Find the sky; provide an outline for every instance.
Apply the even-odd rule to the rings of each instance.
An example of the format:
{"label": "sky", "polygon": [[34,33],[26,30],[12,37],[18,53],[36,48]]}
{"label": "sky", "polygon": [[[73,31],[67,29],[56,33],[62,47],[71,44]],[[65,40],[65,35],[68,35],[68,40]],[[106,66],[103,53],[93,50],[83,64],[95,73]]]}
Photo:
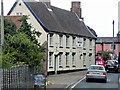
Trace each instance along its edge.
{"label": "sky", "polygon": [[[71,1],[80,1],[81,3],[82,12],[82,16],[84,19],[85,24],[93,29],[97,33],[98,37],[112,37],[113,35],[113,23],[112,25],[113,20],[115,21],[114,26],[114,36],[116,36],[118,31],[118,3],[120,0],[51,0],[51,5],[54,6],[58,7],[62,9],[69,10],[70,12],[71,5]],[[4,15],[8,15],[7,14],[13,5],[16,0],[3,0],[4,4]]]}

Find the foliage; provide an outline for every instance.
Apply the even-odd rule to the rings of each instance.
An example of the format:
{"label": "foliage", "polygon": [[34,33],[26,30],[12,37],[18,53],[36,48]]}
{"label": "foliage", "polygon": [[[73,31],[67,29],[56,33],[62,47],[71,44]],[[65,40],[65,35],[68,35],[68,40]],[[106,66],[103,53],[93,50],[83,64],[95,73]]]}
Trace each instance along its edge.
{"label": "foliage", "polygon": [[40,32],[36,32],[35,29],[31,32],[32,27],[31,25],[27,23],[27,19],[28,19],[27,17],[23,17],[20,21],[21,22],[21,26],[18,30],[16,27],[13,23],[7,20],[5,20],[5,30],[4,28],[5,32],[5,38],[4,42],[2,58],[3,58],[3,67],[8,67],[18,64],[28,64],[34,66],[40,66],[41,64],[44,60],[44,48],[41,46],[40,45],[36,39],[35,35],[36,36],[38,37],[42,34]]}
{"label": "foliage", "polygon": [[107,51],[103,51],[102,56],[103,54],[103,59],[106,61],[110,56],[110,52]]}

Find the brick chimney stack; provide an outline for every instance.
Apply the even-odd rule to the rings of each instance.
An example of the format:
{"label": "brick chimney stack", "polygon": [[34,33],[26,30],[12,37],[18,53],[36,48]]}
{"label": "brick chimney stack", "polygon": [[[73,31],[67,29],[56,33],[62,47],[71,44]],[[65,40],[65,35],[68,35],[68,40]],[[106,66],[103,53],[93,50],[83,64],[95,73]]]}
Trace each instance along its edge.
{"label": "brick chimney stack", "polygon": [[39,0],[39,2],[41,2],[45,3],[48,8],[51,8],[51,1],[49,0]]}
{"label": "brick chimney stack", "polygon": [[71,4],[71,11],[75,13],[81,18],[82,17],[81,14],[82,14],[81,3],[80,1],[72,1]]}

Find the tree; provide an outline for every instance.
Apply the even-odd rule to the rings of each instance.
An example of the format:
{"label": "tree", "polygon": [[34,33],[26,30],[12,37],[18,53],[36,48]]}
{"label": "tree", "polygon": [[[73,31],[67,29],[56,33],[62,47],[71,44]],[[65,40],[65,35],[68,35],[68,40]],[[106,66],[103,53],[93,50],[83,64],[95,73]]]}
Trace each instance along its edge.
{"label": "tree", "polygon": [[32,27],[31,25],[27,23],[27,19],[28,19],[26,16],[24,17],[20,20],[21,24],[21,26],[18,30],[16,27],[13,23],[7,20],[5,20],[5,42],[3,48],[3,56],[2,54],[3,60],[3,67],[10,66],[11,66],[22,63],[23,64],[27,64],[31,66],[39,66],[43,63],[44,59],[44,55],[45,51],[44,47],[40,46],[40,45],[36,39],[36,36],[40,37],[39,36],[42,34],[39,32],[35,31],[35,29],[32,31],[31,32]]}
{"label": "tree", "polygon": [[111,57],[110,54],[111,53],[107,51],[103,51],[102,56],[105,61],[108,60],[109,57]]}

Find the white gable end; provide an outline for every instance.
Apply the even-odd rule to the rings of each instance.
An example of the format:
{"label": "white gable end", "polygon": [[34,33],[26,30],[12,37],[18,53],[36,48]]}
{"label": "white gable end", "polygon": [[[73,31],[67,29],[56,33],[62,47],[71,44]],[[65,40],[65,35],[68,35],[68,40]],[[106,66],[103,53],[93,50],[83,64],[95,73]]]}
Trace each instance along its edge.
{"label": "white gable end", "polygon": [[30,19],[28,19],[28,23],[31,23],[32,27],[33,25],[33,30],[35,27],[36,30],[41,32],[42,33],[40,37],[38,38],[37,38],[41,45],[42,44],[47,40],[47,33],[45,31],[36,19],[27,7],[22,0],[19,0],[14,8],[10,14],[11,16],[20,15],[25,15],[29,16]]}

